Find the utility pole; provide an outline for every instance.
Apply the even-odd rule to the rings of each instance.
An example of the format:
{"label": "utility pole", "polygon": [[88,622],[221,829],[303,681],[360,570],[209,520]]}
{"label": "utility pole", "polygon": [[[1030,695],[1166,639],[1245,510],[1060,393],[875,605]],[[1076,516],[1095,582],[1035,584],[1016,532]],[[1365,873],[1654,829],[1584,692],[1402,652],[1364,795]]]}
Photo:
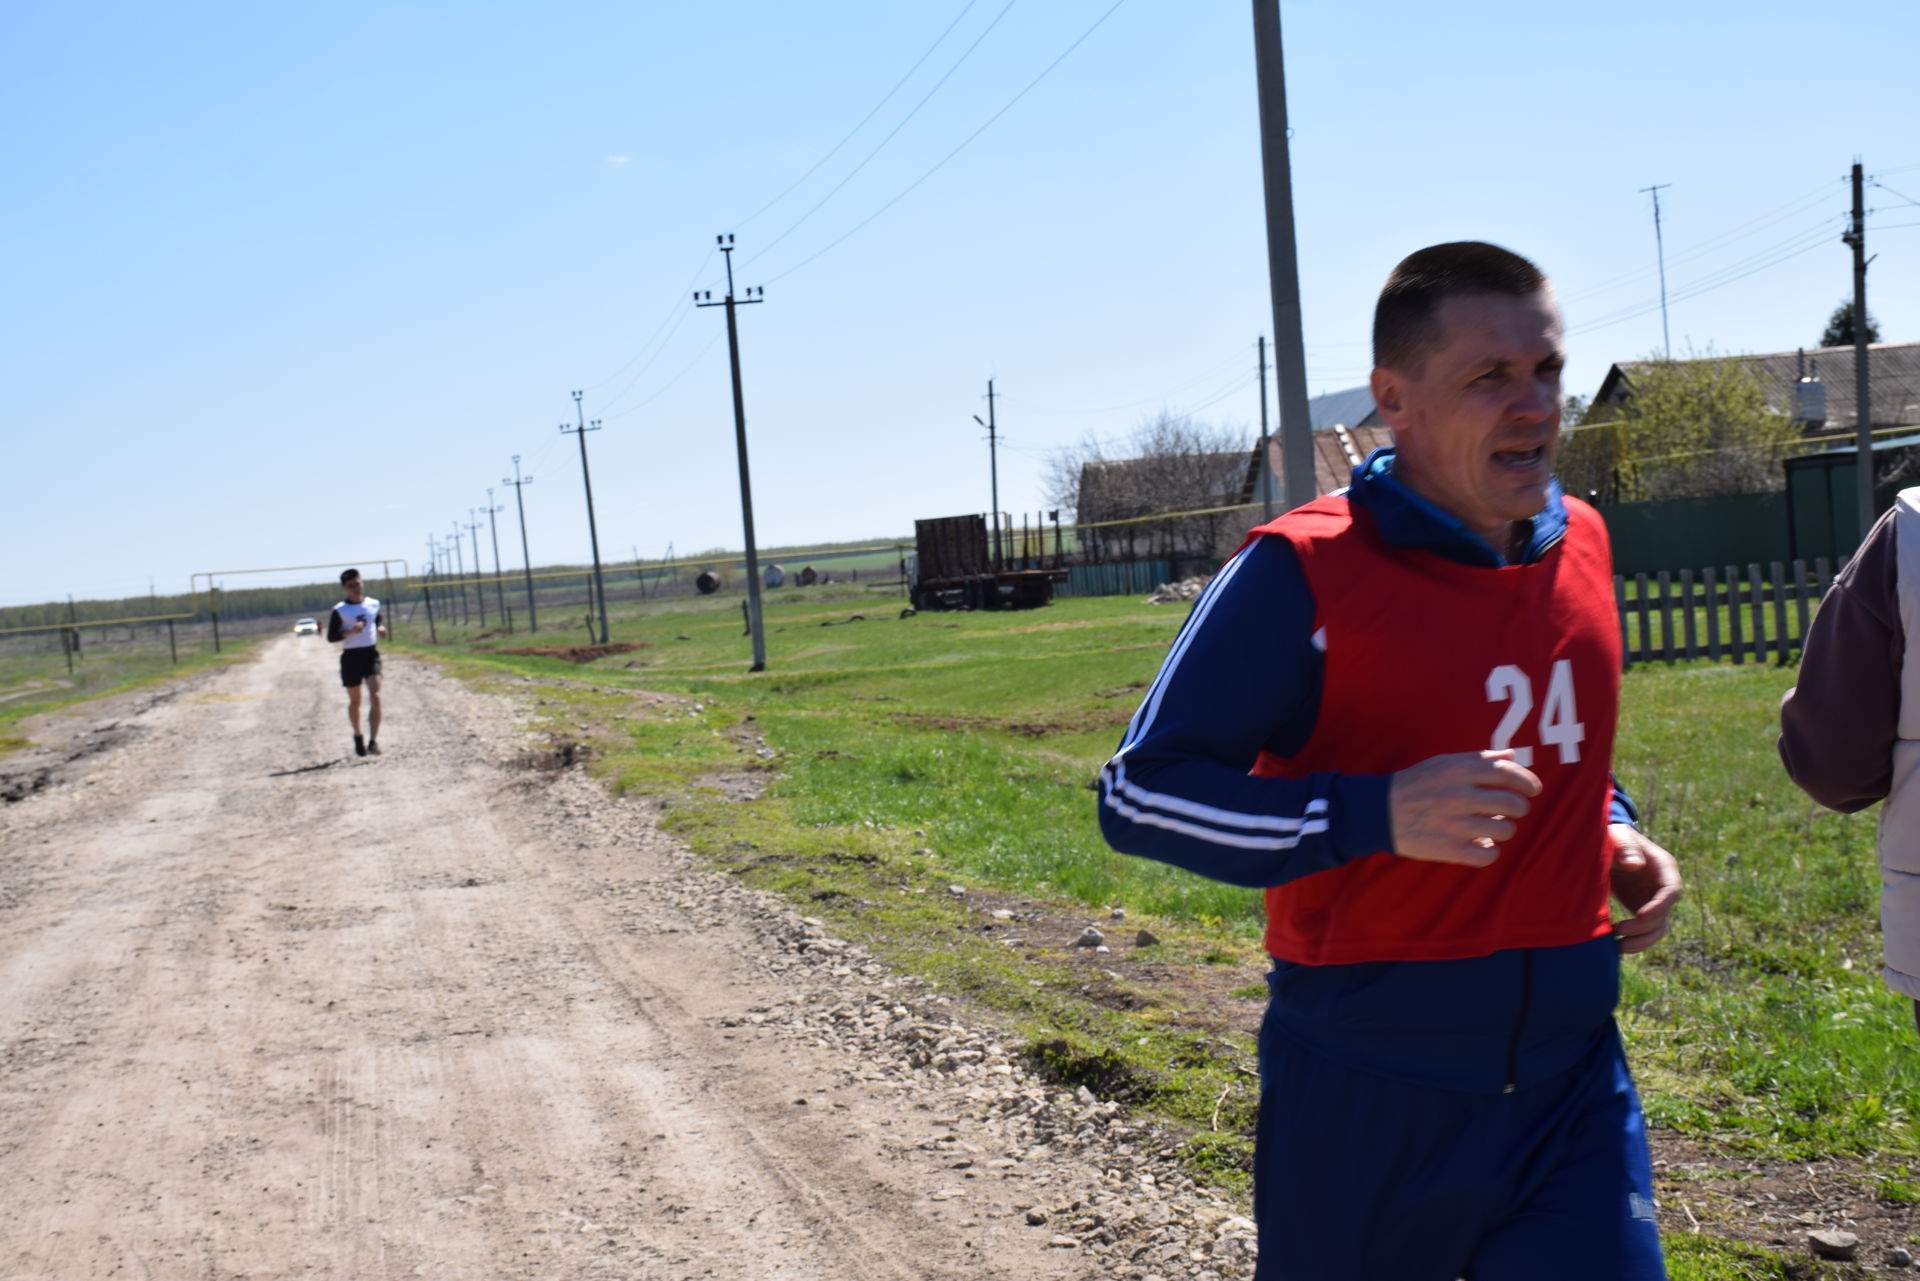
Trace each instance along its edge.
{"label": "utility pole", "polygon": [[586,442],[586,432],[601,430],[601,420],[594,420],[590,423],[584,420],[581,391],[575,390],[571,394],[576,406],[578,424],[573,428],[561,423],[560,430],[565,434],[575,434],[579,442],[589,521],[590,539],[593,558],[593,594],[598,604],[600,644],[609,644],[607,612],[592,494]]}
{"label": "utility pole", "polygon": [[477,509],[469,509],[469,521],[464,525],[472,539],[475,550],[475,593],[478,600],[481,627],[485,628],[487,624],[485,611],[483,570],[482,559],[477,539],[477,531],[481,527],[477,521]]}
{"label": "utility pole", "polygon": [[489,527],[495,559],[496,597],[499,616],[504,624],[507,617],[507,611],[504,601],[504,589],[498,545],[496,513],[506,510],[503,506],[495,506],[493,502],[494,490],[488,487],[487,492],[489,505],[486,511],[489,516]]}
{"label": "utility pole", "polygon": [[989,379],[987,395],[989,414],[986,420],[982,421],[977,414],[973,415],[974,421],[989,430],[990,460],[992,547],[993,566],[997,573],[1002,567],[1002,552],[1000,522],[997,493],[997,440],[994,379]]}
{"label": "utility pole", "polygon": [[525,484],[532,483],[533,477],[520,475],[520,456],[515,454],[512,458],[515,469],[515,478],[509,481],[503,478],[502,485],[514,485],[523,547],[523,559],[530,632],[537,632],[537,617],[532,574],[528,549],[522,489]]}
{"label": "utility pole", "polygon": [[459,525],[456,521],[451,537],[451,544],[455,558],[455,582],[459,590],[463,626],[469,621],[464,574],[464,559],[460,539]]}
{"label": "utility pole", "polygon": [[1671,184],[1660,184],[1639,190],[1643,193],[1651,193],[1652,197],[1658,259],[1663,330],[1663,347],[1666,359],[1671,360],[1670,332],[1668,324],[1667,295],[1664,271],[1664,252],[1658,192],[1671,186]]}
{"label": "utility pole", "polygon": [[1275,334],[1275,369],[1280,394],[1279,404],[1286,504],[1292,510],[1317,496],[1306,380],[1295,229],[1292,200],[1280,6],[1280,0],[1253,0],[1256,67],[1265,190],[1270,286]]}
{"label": "utility pole", "polygon": [[1261,433],[1260,431],[1259,461],[1262,495],[1263,523],[1273,520],[1272,474],[1268,412],[1266,344],[1264,334],[1258,337]]}
{"label": "utility pole", "polygon": [[1869,261],[1865,253],[1863,165],[1856,160],[1851,169],[1852,198],[1851,225],[1841,239],[1852,249],[1853,281],[1853,321],[1856,397],[1857,498],[1860,540],[1863,545],[1876,519],[1873,495],[1872,426],[1869,351],[1866,302],[1866,272]]}
{"label": "utility pole", "polygon": [[748,623],[752,638],[752,672],[764,671],[766,661],[763,620],[752,509],[749,465],[737,331],[736,305],[764,302],[762,287],[748,287],[746,296],[736,300],[731,263],[733,235],[716,236],[727,263],[727,292],[720,302],[713,302],[709,291],[695,301],[698,307],[724,306],[728,336],[745,549],[745,564],[749,603]]}

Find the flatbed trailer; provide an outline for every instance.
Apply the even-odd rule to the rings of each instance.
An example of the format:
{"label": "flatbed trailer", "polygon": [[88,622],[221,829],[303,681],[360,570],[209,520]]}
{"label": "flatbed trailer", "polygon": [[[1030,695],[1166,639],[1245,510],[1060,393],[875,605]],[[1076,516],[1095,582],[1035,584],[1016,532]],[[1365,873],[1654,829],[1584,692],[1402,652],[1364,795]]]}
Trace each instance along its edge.
{"label": "flatbed trailer", "polygon": [[911,604],[917,609],[1033,608],[1050,603],[1055,585],[1067,581],[1066,569],[996,569],[992,564],[985,517],[976,515],[916,520],[916,571],[911,591]]}

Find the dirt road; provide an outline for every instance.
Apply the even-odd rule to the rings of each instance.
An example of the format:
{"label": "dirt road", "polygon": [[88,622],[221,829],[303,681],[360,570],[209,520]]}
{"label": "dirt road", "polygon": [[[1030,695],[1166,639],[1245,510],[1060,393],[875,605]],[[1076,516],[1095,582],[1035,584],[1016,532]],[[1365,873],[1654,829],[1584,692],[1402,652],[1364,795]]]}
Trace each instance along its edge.
{"label": "dirt road", "polygon": [[[1077,1195],[1060,1180],[1104,1173],[1057,1161],[997,1120],[1053,1106],[991,1047],[909,1078],[836,1042],[834,1026],[898,1039],[926,1026],[874,964],[856,955],[800,964],[793,949],[840,947],[694,867],[633,806],[611,803],[583,776],[516,768],[522,713],[504,698],[470,692],[419,664],[390,658],[384,758],[352,758],[330,646],[287,636],[258,657],[127,715],[103,749],[59,767],[47,785],[0,809],[0,1270],[6,1278],[736,1278],[849,1281],[1071,1275],[1094,1264],[1080,1240],[1031,1224],[1026,1209]],[[1186,1264],[1185,1240],[1163,1231],[1164,1254]]]}

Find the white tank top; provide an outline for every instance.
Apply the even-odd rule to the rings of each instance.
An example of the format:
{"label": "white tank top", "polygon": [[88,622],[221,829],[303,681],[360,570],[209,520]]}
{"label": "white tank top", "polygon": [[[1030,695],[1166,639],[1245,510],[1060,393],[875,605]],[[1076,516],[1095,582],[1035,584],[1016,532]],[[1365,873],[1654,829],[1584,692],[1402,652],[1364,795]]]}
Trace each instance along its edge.
{"label": "white tank top", "polygon": [[334,607],[334,612],[340,617],[343,633],[352,628],[356,621],[364,618],[366,625],[359,633],[343,635],[342,644],[347,649],[373,647],[378,639],[376,620],[380,610],[380,603],[376,598],[367,597],[357,604],[343,601]]}

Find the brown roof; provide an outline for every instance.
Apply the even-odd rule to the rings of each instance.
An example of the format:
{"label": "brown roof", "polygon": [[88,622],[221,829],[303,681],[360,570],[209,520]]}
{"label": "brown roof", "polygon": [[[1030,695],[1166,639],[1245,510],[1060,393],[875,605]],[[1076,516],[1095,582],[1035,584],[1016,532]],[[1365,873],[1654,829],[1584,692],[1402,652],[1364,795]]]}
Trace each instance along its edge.
{"label": "brown roof", "polygon": [[[1920,343],[1881,343],[1868,346],[1874,427],[1920,426]],[[1827,418],[1822,432],[1853,431],[1856,424],[1855,352],[1850,346],[1805,349],[1804,358],[1807,373],[1825,385]],[[1702,358],[1711,360],[1740,362],[1750,368],[1766,388],[1770,408],[1785,414],[1793,411],[1793,385],[1799,377],[1803,352],[1787,352]],[[1634,372],[1652,367],[1652,361],[1632,361],[1613,364],[1595,397],[1594,404],[1618,403],[1627,397]]]}
{"label": "brown roof", "polygon": [[[1312,433],[1316,489],[1319,494],[1325,494],[1350,484],[1352,469],[1364,460],[1373,450],[1391,446],[1393,442],[1390,428],[1377,424],[1348,428],[1341,426]],[[1268,443],[1269,464],[1277,479],[1285,475],[1280,441],[1277,436]],[[1253,478],[1253,498],[1258,498],[1257,471]]]}

